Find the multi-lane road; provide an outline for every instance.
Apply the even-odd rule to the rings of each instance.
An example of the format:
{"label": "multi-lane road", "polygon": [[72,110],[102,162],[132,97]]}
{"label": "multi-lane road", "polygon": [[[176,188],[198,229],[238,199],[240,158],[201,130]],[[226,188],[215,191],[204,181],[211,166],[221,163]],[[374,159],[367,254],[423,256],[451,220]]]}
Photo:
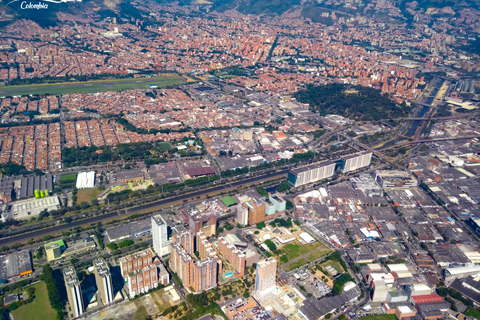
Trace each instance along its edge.
{"label": "multi-lane road", "polygon": [[66,224],[62,224],[9,237],[0,239],[0,246],[12,244],[25,241],[29,239],[34,239],[48,235],[53,235],[78,227],[91,225],[99,222],[113,220],[118,218],[122,219],[134,214],[149,212],[163,208],[166,208],[180,201],[188,200],[193,198],[202,197],[209,195],[213,195],[224,190],[249,185],[255,183],[257,184],[265,180],[270,180],[280,178],[286,176],[288,170],[283,170],[259,176],[231,182],[210,188],[190,193],[156,201],[142,205],[111,212],[98,216],[91,217]]}

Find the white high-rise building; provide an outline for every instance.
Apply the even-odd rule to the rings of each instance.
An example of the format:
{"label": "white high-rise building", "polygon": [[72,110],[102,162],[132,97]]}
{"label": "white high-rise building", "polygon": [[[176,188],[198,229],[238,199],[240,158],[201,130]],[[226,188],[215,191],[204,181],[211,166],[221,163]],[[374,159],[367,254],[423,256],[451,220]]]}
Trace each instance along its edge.
{"label": "white high-rise building", "polygon": [[170,253],[170,241],[168,240],[167,225],[161,215],[154,215],[151,219],[152,224],[151,229],[153,244],[154,251],[161,257],[166,255]]}
{"label": "white high-rise building", "polygon": [[101,301],[104,306],[112,302],[114,298],[113,295],[113,287],[111,274],[108,266],[104,259],[100,258],[96,258],[93,262],[97,287],[98,288],[97,301]]}
{"label": "white high-rise building", "polygon": [[82,292],[80,284],[75,270],[73,266],[69,266],[63,269],[64,280],[68,298],[71,308],[73,314],[73,318],[76,318],[80,316],[84,313],[84,306]]}
{"label": "white high-rise building", "polygon": [[302,167],[292,169],[288,172],[288,176],[287,180],[292,187],[297,187],[311,183],[314,183],[321,180],[330,178],[334,175],[335,169],[335,162],[328,160],[318,163],[312,164]]}
{"label": "white high-rise building", "polygon": [[248,225],[248,209],[241,203],[236,206],[236,220],[240,225],[244,226]]}
{"label": "white high-rise building", "polygon": [[357,170],[366,167],[371,164],[372,152],[368,151],[364,151],[366,152],[362,152],[350,155],[343,158],[345,162],[342,172],[345,173]]}

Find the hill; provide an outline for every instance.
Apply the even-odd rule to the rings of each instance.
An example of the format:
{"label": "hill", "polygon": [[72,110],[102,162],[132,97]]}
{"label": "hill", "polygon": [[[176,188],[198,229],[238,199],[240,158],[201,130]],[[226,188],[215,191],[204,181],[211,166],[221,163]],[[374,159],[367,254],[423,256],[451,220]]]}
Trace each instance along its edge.
{"label": "hill", "polygon": [[356,120],[375,120],[407,116],[410,108],[403,104],[399,105],[393,102],[386,94],[382,94],[379,90],[367,87],[336,84],[331,84],[323,86],[308,85],[306,89],[295,93],[294,97],[302,103],[309,103],[312,111],[321,115],[336,114]]}
{"label": "hill", "polygon": [[[14,20],[24,18],[33,20],[43,27],[51,26],[58,23],[58,12],[80,15],[93,9],[102,16],[133,18],[143,20],[149,20],[149,12],[144,11],[150,8],[158,8],[158,4],[177,4],[181,6],[190,7],[192,10],[186,12],[194,13],[214,11],[221,12],[228,10],[236,10],[243,14],[276,16],[295,11],[300,12],[300,18],[304,18],[329,25],[338,21],[331,18],[333,11],[338,18],[345,17],[366,16],[388,21],[407,22],[412,22],[416,12],[424,13],[429,9],[436,9],[430,12],[432,19],[444,17],[458,16],[457,10],[468,8],[475,9],[480,9],[480,0],[464,0],[460,1],[446,0],[420,0],[416,1],[404,0],[391,0],[395,7],[400,9],[401,14],[395,17],[388,14],[389,10],[378,6],[378,0],[356,0],[354,6],[347,0],[339,0],[334,2],[310,0],[213,0],[204,1],[194,0],[146,0],[140,3],[123,0],[92,0],[80,2],[65,2],[56,4],[48,2],[42,2],[48,4],[48,10],[42,10],[41,14],[36,10],[23,10],[19,7],[22,1],[18,1],[0,9],[0,14],[7,13],[14,16]],[[0,20],[0,26],[6,22]],[[329,14],[323,17],[323,13]]]}

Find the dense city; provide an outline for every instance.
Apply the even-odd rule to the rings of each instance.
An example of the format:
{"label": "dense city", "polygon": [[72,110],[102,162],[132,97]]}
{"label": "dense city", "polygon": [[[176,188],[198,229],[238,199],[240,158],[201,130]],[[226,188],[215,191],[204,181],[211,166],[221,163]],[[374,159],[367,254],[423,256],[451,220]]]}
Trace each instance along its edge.
{"label": "dense city", "polygon": [[284,0],[216,0],[80,1],[4,2],[0,9],[0,320],[70,319],[119,320],[367,320],[480,319],[480,50],[480,4],[475,0],[457,2],[388,0]]}

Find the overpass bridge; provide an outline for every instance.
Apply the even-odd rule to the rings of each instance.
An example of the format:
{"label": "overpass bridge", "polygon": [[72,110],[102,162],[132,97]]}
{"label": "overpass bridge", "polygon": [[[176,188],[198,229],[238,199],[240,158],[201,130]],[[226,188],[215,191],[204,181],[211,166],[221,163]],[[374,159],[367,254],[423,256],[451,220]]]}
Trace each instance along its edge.
{"label": "overpass bridge", "polygon": [[475,134],[473,135],[467,135],[451,137],[441,137],[435,138],[425,139],[414,141],[403,140],[398,143],[388,147],[384,148],[380,147],[375,149],[376,150],[385,150],[398,147],[409,145],[422,143],[439,141],[456,140],[467,139],[480,138],[480,134]]}

